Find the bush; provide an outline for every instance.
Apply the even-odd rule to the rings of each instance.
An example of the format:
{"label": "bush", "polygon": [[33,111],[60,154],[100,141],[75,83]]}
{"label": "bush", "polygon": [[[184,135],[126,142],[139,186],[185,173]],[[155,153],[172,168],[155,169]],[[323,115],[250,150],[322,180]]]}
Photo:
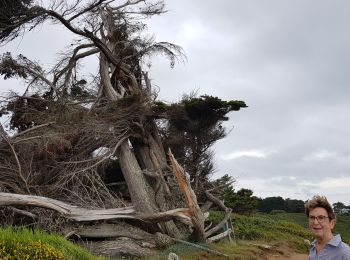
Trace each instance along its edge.
{"label": "bush", "polygon": [[0,240],[0,259],[49,259],[47,260],[54,259],[65,259],[64,254],[57,250],[52,247],[42,243],[42,241],[32,241],[28,243],[24,244],[21,243],[15,239],[11,240]]}

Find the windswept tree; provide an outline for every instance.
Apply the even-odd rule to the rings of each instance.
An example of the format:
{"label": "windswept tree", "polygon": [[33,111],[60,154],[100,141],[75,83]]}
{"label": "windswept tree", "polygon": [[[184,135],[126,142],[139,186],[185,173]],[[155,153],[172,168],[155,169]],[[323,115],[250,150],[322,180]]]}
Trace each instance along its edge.
{"label": "windswept tree", "polygon": [[197,194],[201,194],[212,187],[210,179],[215,170],[213,158],[212,147],[215,142],[225,137],[227,133],[225,128],[221,124],[229,119],[227,114],[232,111],[237,111],[246,106],[244,102],[240,101],[224,101],[217,97],[205,95],[198,97],[194,95],[184,96],[181,101],[167,106],[161,103],[157,103],[158,106],[163,108],[167,113],[169,119],[166,124],[161,130],[163,142],[166,146],[171,148],[176,157],[190,175],[193,183],[193,187]]}
{"label": "windswept tree", "polygon": [[[118,191],[106,184],[106,168],[113,172],[115,180],[125,181],[130,202],[139,213],[150,215],[172,209],[174,200],[172,193],[177,190],[169,174],[171,169],[164,147],[172,147],[175,155],[185,167],[195,184],[195,191],[205,188],[201,183],[201,179],[207,180],[213,168],[209,148],[215,141],[226,136],[220,122],[227,120],[226,114],[246,106],[242,101],[225,101],[212,97],[188,98],[179,103],[164,107],[158,102],[144,65],[153,54],[162,54],[169,58],[171,66],[184,57],[181,47],[167,42],[157,42],[143,33],[146,27],[143,20],[151,16],[161,14],[165,11],[163,2],[138,0],[118,1],[102,0],[89,2],[83,1],[52,1],[51,6],[45,7],[33,1],[3,1],[3,7],[0,13],[0,41],[3,45],[47,20],[62,25],[76,36],[75,40],[53,68],[47,70],[23,55],[14,58],[9,52],[2,55],[0,66],[0,74],[6,78],[21,78],[30,84],[23,95],[16,95],[9,99],[1,113],[12,112],[11,126],[19,132],[11,138],[1,131],[0,156],[0,191],[22,194],[33,194],[63,199],[68,202],[79,202],[82,206],[115,207],[128,202],[117,198]],[[98,73],[89,79],[78,69],[79,62],[92,55],[98,55]],[[177,227],[169,217],[166,222],[159,223],[150,228],[175,237],[181,236]],[[200,240],[207,239],[203,229],[195,236]]]}

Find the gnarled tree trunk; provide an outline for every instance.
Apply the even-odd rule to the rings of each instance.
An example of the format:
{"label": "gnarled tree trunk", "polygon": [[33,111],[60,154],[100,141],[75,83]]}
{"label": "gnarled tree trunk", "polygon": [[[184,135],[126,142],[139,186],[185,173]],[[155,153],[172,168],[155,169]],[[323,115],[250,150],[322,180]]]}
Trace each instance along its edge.
{"label": "gnarled tree trunk", "polygon": [[[124,141],[117,149],[117,154],[123,175],[126,181],[133,205],[134,205],[138,212],[151,213],[168,210],[167,203],[163,192],[167,189],[160,188],[157,184],[157,180],[148,181],[143,172],[144,170],[152,172],[157,169],[151,158],[150,153],[156,154],[162,165],[166,164],[166,160],[164,150],[160,144],[156,145],[151,133],[147,133],[145,126],[141,125],[148,141],[144,142],[140,142],[139,146],[135,145],[132,150],[130,146],[131,142],[129,139]],[[145,91],[141,94],[143,88],[140,84],[142,75],[140,71],[132,71],[121,67],[117,67],[111,63],[108,62],[104,54],[101,54],[100,63],[101,85],[103,89],[102,92],[108,100],[118,100],[124,98],[123,94],[136,95],[147,95],[150,93]],[[113,21],[113,13],[108,9],[101,11],[101,15],[105,23],[106,36],[104,38],[105,43],[113,54],[120,59],[126,58],[122,55],[130,55],[130,53],[124,53],[123,49],[127,45],[119,46],[123,39],[119,39],[122,33],[127,33],[118,31]],[[180,233],[172,220],[166,223],[158,224],[162,231],[174,237],[180,237]],[[134,155],[138,153],[139,161]],[[135,57],[136,63],[140,62]],[[149,142],[149,146],[143,144]],[[117,50],[117,45],[121,48]],[[139,76],[134,74],[139,72]],[[139,68],[139,64],[135,65]]]}

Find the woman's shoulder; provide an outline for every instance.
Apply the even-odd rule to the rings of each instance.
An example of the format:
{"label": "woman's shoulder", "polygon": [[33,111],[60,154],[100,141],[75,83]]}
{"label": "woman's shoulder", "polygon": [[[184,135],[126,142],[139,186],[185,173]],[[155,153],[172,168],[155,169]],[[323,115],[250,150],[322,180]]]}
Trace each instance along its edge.
{"label": "woman's shoulder", "polygon": [[343,242],[341,242],[340,247],[342,258],[343,259],[350,260],[350,246],[347,244]]}

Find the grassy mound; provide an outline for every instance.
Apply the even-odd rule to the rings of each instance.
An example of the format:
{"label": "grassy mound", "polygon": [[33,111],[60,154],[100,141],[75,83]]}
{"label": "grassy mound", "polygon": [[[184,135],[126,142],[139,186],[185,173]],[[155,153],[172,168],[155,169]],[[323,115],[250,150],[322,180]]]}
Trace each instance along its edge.
{"label": "grassy mound", "polygon": [[103,258],[98,258],[92,255],[83,249],[66,240],[62,236],[47,234],[37,230],[33,233],[31,230],[25,229],[16,229],[6,228],[4,229],[0,229],[0,259],[28,259],[32,260],[41,259],[92,259],[101,259]]}
{"label": "grassy mound", "polygon": [[308,250],[308,245],[303,241],[306,239],[310,240],[312,237],[311,233],[305,228],[293,222],[284,220],[276,220],[271,216],[244,216],[236,214],[233,214],[233,220],[235,224],[235,233],[238,238],[245,240],[260,240],[266,243],[274,243],[282,241],[298,251],[305,252]]}
{"label": "grassy mound", "polygon": [[[234,229],[236,239],[232,242],[226,241],[210,244],[209,248],[213,249],[225,254],[229,255],[231,259],[260,259],[268,253],[275,252],[278,254],[280,248],[288,248],[292,251],[296,251],[302,253],[307,253],[310,247],[305,243],[305,239],[311,240],[311,234],[307,229],[292,221],[282,220],[276,220],[273,215],[263,215],[245,216],[236,214],[232,214],[232,218]],[[226,259],[225,257],[217,256],[207,252],[186,245],[178,244],[167,248],[161,255],[145,258],[149,260],[157,260],[166,259],[169,253],[173,252],[179,255],[181,259],[201,260],[206,259]],[[210,220],[214,225],[219,222],[224,217],[222,212],[211,211],[210,214]]]}
{"label": "grassy mound", "polygon": [[[274,215],[268,214],[260,213],[256,215],[263,218],[269,218],[280,221],[285,221],[292,222],[296,223],[305,228],[308,228],[308,221],[306,217],[305,213],[284,213],[272,214]],[[341,215],[337,216],[337,222],[333,233],[340,234],[344,242],[350,244],[350,215]]]}

